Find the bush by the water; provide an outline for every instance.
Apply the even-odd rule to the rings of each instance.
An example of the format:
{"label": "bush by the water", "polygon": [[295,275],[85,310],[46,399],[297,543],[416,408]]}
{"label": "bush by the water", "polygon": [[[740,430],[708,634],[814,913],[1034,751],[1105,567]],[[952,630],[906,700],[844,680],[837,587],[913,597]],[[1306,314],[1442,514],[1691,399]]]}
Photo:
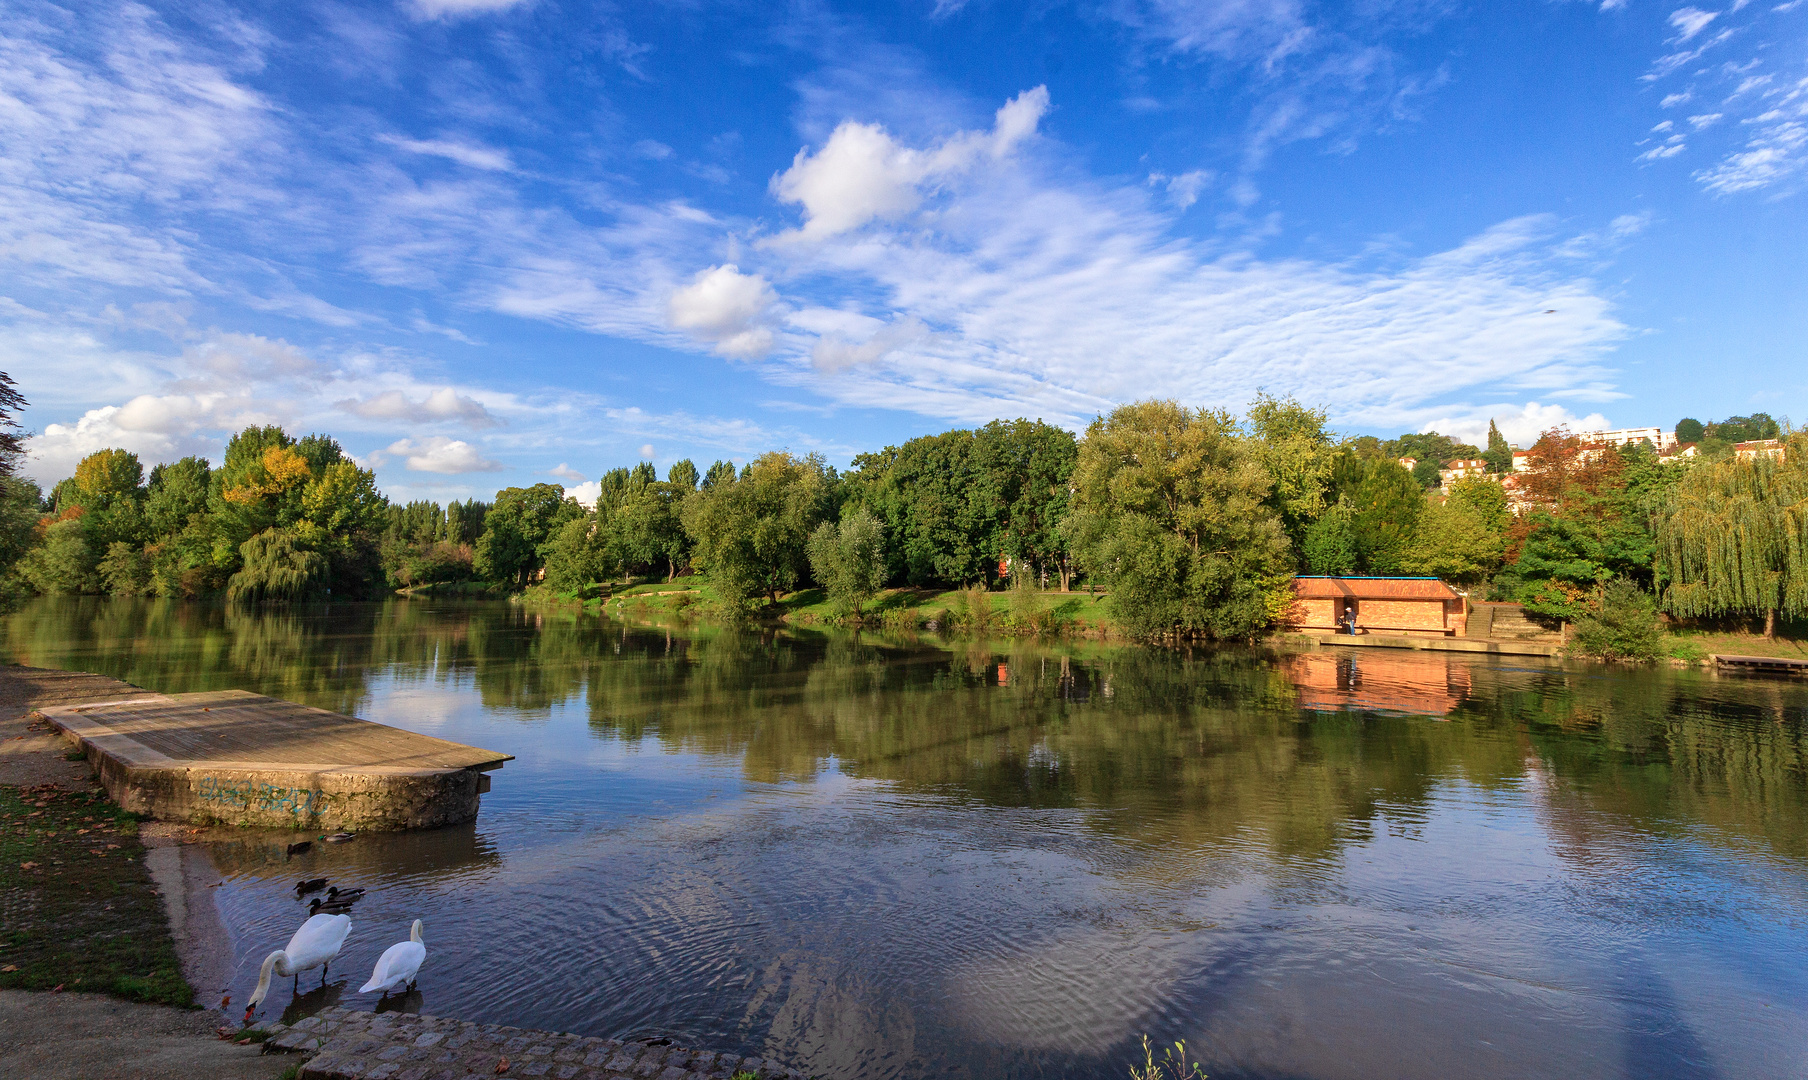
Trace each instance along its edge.
{"label": "bush by the water", "polygon": [[1650,661],[1658,658],[1663,651],[1662,632],[1653,598],[1631,581],[1618,578],[1603,589],[1592,609],[1579,616],[1574,623],[1570,646],[1572,652],[1597,659],[1612,660]]}

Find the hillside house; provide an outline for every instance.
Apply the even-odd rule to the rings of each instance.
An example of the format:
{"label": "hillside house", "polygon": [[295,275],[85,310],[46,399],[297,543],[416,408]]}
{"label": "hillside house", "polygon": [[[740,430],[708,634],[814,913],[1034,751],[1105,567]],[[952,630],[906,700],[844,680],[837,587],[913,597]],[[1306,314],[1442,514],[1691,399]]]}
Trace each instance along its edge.
{"label": "hillside house", "polygon": [[1780,439],[1765,439],[1742,442],[1733,445],[1737,460],[1754,460],[1760,457],[1781,458],[1785,453],[1785,446]]}

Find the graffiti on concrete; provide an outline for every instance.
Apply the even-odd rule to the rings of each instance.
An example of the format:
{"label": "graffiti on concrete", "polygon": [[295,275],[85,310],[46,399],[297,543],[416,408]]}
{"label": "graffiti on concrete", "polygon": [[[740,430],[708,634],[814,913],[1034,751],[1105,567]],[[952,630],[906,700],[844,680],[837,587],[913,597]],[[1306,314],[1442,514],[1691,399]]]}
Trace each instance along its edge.
{"label": "graffiti on concrete", "polygon": [[224,780],[212,777],[203,777],[198,784],[197,793],[203,802],[220,803],[241,810],[255,810],[289,814],[299,816],[313,813],[324,795],[319,791],[305,788],[289,787],[248,780]]}

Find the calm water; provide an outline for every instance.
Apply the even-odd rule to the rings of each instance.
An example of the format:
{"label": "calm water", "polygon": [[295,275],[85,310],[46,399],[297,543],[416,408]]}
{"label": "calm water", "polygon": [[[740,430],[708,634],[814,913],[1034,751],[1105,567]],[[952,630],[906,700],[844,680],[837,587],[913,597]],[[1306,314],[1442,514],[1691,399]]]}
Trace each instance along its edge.
{"label": "calm water", "polygon": [[42,600],[5,623],[6,650],[20,663],[97,670],[166,692],[239,686],[513,754],[472,828],[365,838],[286,864],[269,840],[217,845],[221,909],[235,936],[235,1001],[249,993],[258,961],[300,921],[291,885],[303,871],[369,887],[336,975],[360,985],[378,953],[422,917],[430,952],[420,985],[426,1012],[602,1035],[668,1035],[684,1043],[778,1056],[823,1077],[1124,1077],[1139,1036],[1186,1041],[1214,1077],[1804,1077],[1808,1063],[1808,682],[1370,653],[1167,652],[1000,641],[982,645],[654,628],[486,605],[392,602],[263,615],[153,601]]}

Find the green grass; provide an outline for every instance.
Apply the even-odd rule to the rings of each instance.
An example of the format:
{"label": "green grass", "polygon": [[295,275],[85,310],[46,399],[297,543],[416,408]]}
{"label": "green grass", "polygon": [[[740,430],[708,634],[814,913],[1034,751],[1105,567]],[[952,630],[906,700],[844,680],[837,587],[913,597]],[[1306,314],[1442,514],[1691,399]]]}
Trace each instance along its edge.
{"label": "green grass", "polygon": [[0,988],[101,992],[136,1001],[189,1007],[195,995],[184,979],[159,899],[143,862],[144,849],[137,840],[137,816],[116,808],[101,795],[0,786]]}

